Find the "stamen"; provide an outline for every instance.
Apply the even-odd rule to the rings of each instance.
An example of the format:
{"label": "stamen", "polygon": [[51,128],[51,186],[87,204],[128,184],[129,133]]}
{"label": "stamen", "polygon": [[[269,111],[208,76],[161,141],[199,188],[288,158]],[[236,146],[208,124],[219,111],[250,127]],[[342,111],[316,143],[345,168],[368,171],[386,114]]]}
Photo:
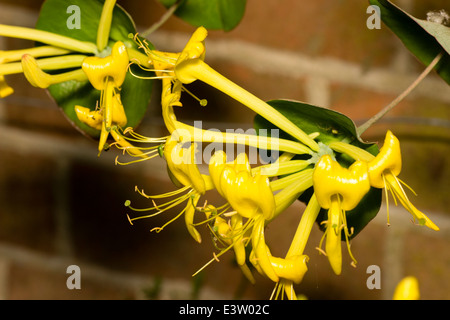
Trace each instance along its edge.
{"label": "stamen", "polygon": [[[131,64],[135,64],[132,62],[131,61],[128,65],[127,69],[130,73],[130,74],[136,78],[146,80],[169,78],[175,78],[172,76],[148,76],[148,77],[136,75],[137,74],[133,73],[132,69],[130,68]],[[162,70],[148,69],[148,71],[153,71],[166,72],[166,70]],[[141,69],[145,69],[139,65],[139,64],[137,65],[141,67]]]}
{"label": "stamen", "polygon": [[181,188],[174,191],[168,192],[163,194],[155,195],[149,195],[145,194],[144,190],[139,190],[136,185],[135,187],[135,191],[136,191],[146,198],[154,198],[152,199],[164,198],[174,196],[179,194],[189,189],[190,187],[191,186],[186,186]]}
{"label": "stamen", "polygon": [[382,176],[384,185],[387,186],[384,188],[385,194],[386,207],[387,215],[387,225],[390,226],[390,219],[389,202],[388,185],[386,184],[386,180],[383,174]]}
{"label": "stamen", "polygon": [[179,214],[172,219],[170,220],[162,226],[160,227],[156,227],[152,229],[151,228],[151,232],[156,231],[158,233],[162,231],[163,229],[174,221],[176,220],[185,213],[186,209],[186,206]]}
{"label": "stamen", "polygon": [[233,248],[233,244],[227,247],[227,248],[223,250],[218,254],[213,253],[213,258],[209,261],[192,275],[192,277],[196,276],[197,274],[203,270],[209,265],[213,262],[218,260],[216,260],[216,259],[221,256],[232,248]]}
{"label": "stamen", "polygon": [[196,100],[199,102],[202,107],[205,107],[207,104],[207,100],[205,99],[201,99],[196,96],[191,92],[184,86],[182,86],[182,90],[186,92]]}

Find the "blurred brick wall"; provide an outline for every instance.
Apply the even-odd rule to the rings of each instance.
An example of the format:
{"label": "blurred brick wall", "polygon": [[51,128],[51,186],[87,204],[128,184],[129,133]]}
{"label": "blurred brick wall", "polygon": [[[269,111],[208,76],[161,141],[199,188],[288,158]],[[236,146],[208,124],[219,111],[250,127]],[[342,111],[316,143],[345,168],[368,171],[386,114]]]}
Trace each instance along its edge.
{"label": "blurred brick wall", "polygon": [[[220,263],[212,263],[198,280],[201,289],[198,297],[191,275],[212,257],[213,246],[208,239],[207,230],[203,230],[204,241],[200,246],[190,238],[180,219],[158,234],[148,232],[151,228],[162,225],[175,213],[129,225],[123,203],[127,198],[144,206],[148,205],[134,190],[135,184],[150,194],[174,190],[165,173],[164,163],[158,160],[129,166],[114,166],[115,151],[110,151],[97,158],[96,143],[82,136],[71,127],[45,91],[31,87],[20,74],[6,78],[16,91],[14,95],[0,101],[0,299],[63,299],[226,298],[237,297],[266,299],[274,286],[260,276],[255,286],[243,285],[239,269],[233,268],[231,255],[223,256]],[[367,1],[341,0],[300,1],[294,0],[248,0],[246,13],[240,25],[229,33],[211,31],[207,40],[207,62],[229,78],[263,99],[295,99],[331,108],[344,113],[359,124],[376,113],[412,82],[423,68],[386,27],[376,30],[366,29]],[[389,299],[398,280],[409,274],[419,277],[422,299],[450,299],[450,250],[449,190],[450,170],[450,91],[447,85],[435,75],[430,75],[413,94],[384,119],[366,132],[364,139],[381,142],[388,127],[401,138],[404,161],[402,177],[420,195],[412,200],[441,226],[441,232],[435,233],[412,225],[405,210],[391,206],[391,226],[387,228],[385,209],[352,243],[352,251],[359,262],[355,270],[345,263],[341,277],[334,276],[325,258],[314,249],[322,235],[315,227],[307,251],[311,258],[308,273],[297,291],[313,299]],[[178,118],[188,121],[203,119],[203,128],[250,128],[254,114],[215,90],[195,83],[188,87],[197,95],[208,100],[208,106],[203,108],[187,98]],[[174,17],[149,38],[158,49],[178,51],[183,47],[194,28]],[[0,23],[32,27],[36,21],[41,1],[0,1]],[[276,254],[284,254],[303,206],[297,203],[268,228],[267,235],[275,244],[273,250]],[[154,1],[118,0],[133,17],[141,31],[163,15],[164,9]],[[420,18],[430,9],[450,8],[447,0],[403,0],[394,2]],[[160,133],[162,125],[158,103],[158,86],[155,86],[154,98],[140,131],[151,136]],[[82,290],[68,290],[66,268],[73,263],[81,267]],[[366,286],[368,265],[381,266],[382,290],[369,290]],[[0,38],[0,50],[30,46],[26,41]]]}

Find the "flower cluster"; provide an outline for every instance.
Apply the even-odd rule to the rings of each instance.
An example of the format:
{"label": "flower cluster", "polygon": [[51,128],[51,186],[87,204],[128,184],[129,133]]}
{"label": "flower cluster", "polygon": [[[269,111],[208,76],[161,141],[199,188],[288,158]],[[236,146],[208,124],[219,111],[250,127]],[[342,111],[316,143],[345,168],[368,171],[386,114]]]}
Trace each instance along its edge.
{"label": "flower cluster", "polygon": [[[184,194],[160,206],[153,202],[154,214],[130,218],[131,221],[163,212],[168,208],[187,200],[186,207],[176,218],[184,213],[187,229],[196,241],[202,241],[196,227],[205,224],[209,228],[219,251],[204,267],[217,260],[219,256],[230,250],[234,251],[236,261],[249,281],[255,282],[250,266],[275,283],[274,297],[286,296],[291,299],[296,299],[293,285],[300,283],[307,270],[308,257],[303,253],[312,227],[322,209],[328,212],[324,231],[325,250],[318,249],[327,256],[333,271],[337,274],[341,274],[342,264],[341,240],[345,241],[354,264],[356,260],[350,252],[350,240],[352,232],[347,223],[346,212],[360,204],[371,188],[386,189],[412,214],[417,223],[438,231],[437,226],[421,212],[414,207],[408,198],[398,177],[401,170],[401,158],[399,141],[389,130],[382,148],[376,156],[356,146],[343,142],[331,142],[327,145],[315,140],[316,134],[307,134],[275,109],[222,76],[204,62],[206,29],[199,27],[180,54],[171,54],[145,49],[163,83],[163,89],[161,101],[163,117],[170,136],[163,145],[163,154],[172,180],[181,188],[177,192],[156,196],[146,196],[153,199]],[[194,128],[177,120],[173,107],[182,107],[180,100],[185,85],[197,80],[209,84],[241,102],[292,136],[293,140],[252,136],[243,134],[238,142],[235,135],[217,132],[198,135],[194,134]],[[284,257],[274,257],[265,238],[265,227],[309,189],[313,191],[288,251]],[[227,154],[222,150],[217,150],[210,158],[208,174],[201,174],[196,162],[197,142],[207,142],[239,143],[264,149],[277,148],[283,152],[276,162],[252,167],[245,153],[238,154],[234,159],[227,159]],[[226,204],[218,207],[211,204],[198,206],[199,198],[214,189],[226,200]],[[337,154],[345,154],[354,159],[350,167],[343,167],[336,159]],[[149,138],[142,138],[139,142],[150,142]],[[194,216],[201,221],[195,223]]]}
{"label": "flower cluster", "polygon": [[[64,55],[69,52],[80,51],[98,54],[98,48],[90,44],[35,30],[31,37],[51,45],[8,54],[0,53],[0,94],[4,97],[13,91],[4,80],[4,75],[22,71],[32,85],[45,88],[52,84],[70,80],[89,81],[93,87],[101,92],[98,108],[93,111],[86,106],[76,106],[74,111],[80,121],[101,132],[98,150],[103,151],[110,133],[116,146],[134,157],[146,160],[159,155],[166,161],[169,176],[178,189],[164,194],[148,196],[143,190],[135,189],[143,196],[152,200],[152,206],[144,209],[134,208],[128,199],[125,204],[131,211],[149,213],[133,217],[128,215],[130,223],[166,212],[184,203],[184,209],[164,225],[153,229],[158,232],[182,215],[189,233],[197,243],[202,241],[198,226],[207,226],[219,251],[206,266],[228,251],[234,251],[236,262],[250,282],[256,281],[251,268],[276,283],[273,296],[295,299],[294,284],[299,284],[307,271],[308,256],[303,253],[311,231],[321,210],[325,210],[324,234],[318,250],[326,255],[333,271],[340,275],[342,268],[341,242],[345,240],[351,258],[357,263],[350,250],[352,228],[348,225],[346,212],[360,205],[371,188],[383,189],[407,209],[418,223],[435,230],[440,230],[427,216],[415,208],[407,196],[399,179],[402,164],[399,140],[389,130],[383,145],[377,156],[344,141],[325,144],[317,139],[318,133],[308,134],[277,110],[212,69],[205,61],[205,47],[206,29],[200,27],[195,31],[183,50],[178,53],[162,52],[149,47],[140,37],[133,37],[146,59],[130,59],[129,50],[120,40],[114,44],[109,55],[103,57],[83,55]],[[244,134],[215,132],[195,134],[195,128],[177,120],[174,107],[182,107],[181,99],[183,92],[188,92],[184,86],[195,81],[200,81],[212,86],[240,102],[289,135],[293,139],[285,139]],[[150,138],[137,133],[134,128],[127,128],[127,119],[121,99],[121,88],[131,62],[154,73],[154,77],[162,81],[161,107],[164,123],[169,133],[166,137]],[[265,227],[308,190],[312,191],[290,246],[283,257],[273,256],[265,236]],[[251,166],[247,154],[241,153],[231,160],[223,150],[216,150],[209,161],[207,174],[200,172],[196,155],[199,151],[198,143],[240,144],[266,150],[282,151],[274,163]],[[225,199],[225,205],[215,206],[209,203],[199,206],[200,199],[213,189]],[[0,25],[0,35],[18,35],[25,31]],[[344,154],[354,160],[347,168],[335,159]],[[71,67],[76,70],[57,74],[46,73],[42,69],[62,69]],[[35,59],[47,55],[62,55],[47,59]],[[207,101],[199,99],[201,105],[205,106]],[[324,240],[326,249],[321,249]],[[162,198],[165,202],[157,205]],[[10,62],[20,60],[19,64]]]}

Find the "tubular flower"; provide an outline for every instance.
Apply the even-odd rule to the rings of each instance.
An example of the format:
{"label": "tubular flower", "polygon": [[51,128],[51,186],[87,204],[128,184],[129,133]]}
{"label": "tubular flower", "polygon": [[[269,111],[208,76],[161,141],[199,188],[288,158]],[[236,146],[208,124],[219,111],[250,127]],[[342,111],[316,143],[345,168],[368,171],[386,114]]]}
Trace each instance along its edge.
{"label": "tubular flower", "polygon": [[199,80],[208,84],[216,88],[225,93],[259,114],[301,142],[301,148],[303,153],[312,153],[312,151],[318,151],[319,147],[317,143],[297,126],[284,116],[265,102],[243,89],[214,70],[210,66],[204,62],[205,54],[205,48],[204,41],[207,36],[207,30],[200,26],[193,34],[178,58],[174,69],[176,78],[184,84],[192,83],[194,81]]}
{"label": "tubular flower", "polygon": [[243,224],[242,216],[238,214],[233,214],[229,220],[227,220],[218,215],[214,218],[214,222],[212,227],[212,231],[217,240],[223,243],[228,247],[222,250],[219,255],[225,253],[229,248],[233,248],[235,255],[236,261],[243,273],[251,283],[255,283],[255,280],[249,268],[246,263],[246,253],[245,248],[247,240],[245,234],[247,229]]}
{"label": "tubular flower", "polygon": [[[231,225],[227,224],[224,219],[219,220],[218,231],[222,239],[233,230],[233,219],[247,218],[247,222],[241,230],[249,231],[252,248],[249,259],[258,272],[275,282],[300,283],[307,270],[306,264],[308,260],[307,256],[300,254],[292,254],[285,258],[273,257],[265,241],[264,229],[266,222],[274,217],[276,210],[276,201],[271,189],[268,177],[261,174],[261,170],[251,170],[246,153],[239,154],[234,161],[227,162],[226,155],[223,151],[217,151],[210,160],[209,169],[211,179],[218,192],[224,197],[236,212],[232,215]],[[296,168],[304,168],[303,164]],[[242,256],[241,262],[245,261]]]}
{"label": "tubular flower", "polygon": [[[341,272],[342,266],[341,239],[341,230],[343,229],[350,255],[349,243],[348,238],[350,234],[346,222],[346,211],[351,210],[355,208],[370,188],[367,165],[364,161],[355,161],[348,169],[341,167],[339,163],[331,158],[329,155],[323,155],[315,167],[313,175],[313,181],[316,198],[321,207],[328,210],[328,218],[324,235],[326,237],[325,252],[333,270],[338,276]],[[354,263],[356,261],[352,256]]]}
{"label": "tubular flower", "polygon": [[217,151],[210,160],[209,169],[212,181],[217,190],[230,204],[239,214],[246,218],[252,218],[260,214],[267,220],[271,219],[275,212],[275,200],[270,185],[269,179],[260,173],[252,174],[247,155],[244,153],[239,154],[233,162],[229,163],[226,162],[226,154],[222,151]]}
{"label": "tubular flower", "polygon": [[24,74],[27,79],[32,86],[45,89],[51,85],[63,82],[70,80],[83,81],[87,80],[86,76],[81,69],[79,69],[62,73],[53,75],[47,73],[40,69],[35,58],[28,54],[24,54],[22,58],[22,66]]}
{"label": "tubular flower", "polygon": [[[396,177],[401,173],[402,163],[399,140],[393,135],[391,131],[388,131],[386,135],[384,143],[378,155],[370,161],[368,163],[369,180],[371,185],[377,188],[385,188],[386,192],[386,200],[388,199],[387,192],[390,191],[393,196],[394,200],[398,199],[401,204],[417,219],[420,225],[424,225],[436,231],[439,229],[430,219],[413,205],[408,198],[401,184],[403,182]],[[389,206],[388,208],[388,217],[389,215]]]}
{"label": "tubular flower", "polygon": [[[97,57],[88,57],[84,59],[82,66],[83,71],[87,76],[94,89],[101,90],[100,105],[98,112],[97,118],[102,118],[101,125],[101,131],[99,145],[98,149],[100,153],[103,149],[113,125],[118,125],[115,121],[126,122],[124,112],[120,114],[119,118],[114,119],[114,107],[118,104],[122,105],[120,101],[120,86],[123,84],[127,70],[129,59],[126,47],[122,42],[118,41],[114,45],[112,49],[111,55],[103,58]],[[81,121],[86,120],[91,120],[86,115],[86,111],[77,107],[77,115]]]}
{"label": "tubular flower", "polygon": [[[265,222],[262,216],[258,216],[255,220],[252,232],[252,251],[249,258],[253,265],[259,273],[266,276],[273,281],[277,283],[283,282],[283,284],[293,282],[297,284],[301,282],[307,270],[306,262],[307,263],[309,259],[306,255],[291,255],[284,258],[273,257],[267,245],[266,245],[264,232]],[[290,294],[289,294],[290,298],[294,297]]]}
{"label": "tubular flower", "polygon": [[[188,231],[197,242],[201,242],[201,236],[195,228],[193,222],[197,204],[201,196],[208,190],[213,188],[209,177],[201,174],[195,162],[195,144],[191,144],[188,148],[183,148],[183,144],[178,142],[171,137],[165,142],[163,154],[166,160],[169,174],[174,184],[180,187],[178,190],[159,195],[147,195],[142,191],[137,191],[146,198],[152,199],[154,206],[146,209],[140,209],[132,208],[128,200],[125,205],[136,211],[150,211],[154,210],[157,212],[152,214],[133,218],[129,218],[130,222],[139,219],[155,216],[182,203],[187,201],[187,205],[178,215],[163,226],[152,229],[159,232],[167,225],[185,213],[185,221]],[[161,205],[157,205],[153,200],[156,199],[168,198],[176,196],[178,197]]]}
{"label": "tubular flower", "polygon": [[201,194],[204,194],[206,190],[206,183],[196,164],[195,154],[196,152],[196,144],[192,142],[188,148],[183,148],[183,143],[175,141],[171,136],[165,143],[164,152],[164,156],[167,162],[168,169],[176,180],[183,185],[191,187]]}

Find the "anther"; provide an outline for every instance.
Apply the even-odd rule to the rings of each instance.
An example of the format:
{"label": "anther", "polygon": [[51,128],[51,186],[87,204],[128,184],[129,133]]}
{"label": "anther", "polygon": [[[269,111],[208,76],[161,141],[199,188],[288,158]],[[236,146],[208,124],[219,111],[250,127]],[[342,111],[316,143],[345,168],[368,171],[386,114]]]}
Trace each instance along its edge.
{"label": "anther", "polygon": [[133,225],[132,220],[128,214],[127,213],[127,218],[130,224]]}

